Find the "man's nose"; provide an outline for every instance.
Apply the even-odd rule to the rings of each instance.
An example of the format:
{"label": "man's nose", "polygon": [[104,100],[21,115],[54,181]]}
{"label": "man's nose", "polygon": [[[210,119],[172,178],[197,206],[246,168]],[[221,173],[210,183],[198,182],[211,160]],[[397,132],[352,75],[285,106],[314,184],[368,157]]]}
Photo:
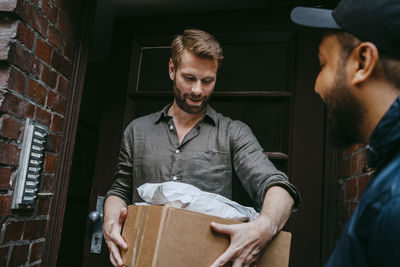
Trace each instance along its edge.
{"label": "man's nose", "polygon": [[198,95],[202,93],[202,88],[201,81],[198,81],[194,83],[192,87],[192,93]]}

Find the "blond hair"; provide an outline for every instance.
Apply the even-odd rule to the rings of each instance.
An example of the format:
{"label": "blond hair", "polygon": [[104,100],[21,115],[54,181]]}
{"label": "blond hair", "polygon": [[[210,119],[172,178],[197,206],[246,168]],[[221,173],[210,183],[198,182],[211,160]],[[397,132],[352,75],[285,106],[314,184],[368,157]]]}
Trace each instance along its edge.
{"label": "blond hair", "polygon": [[217,39],[208,33],[201,30],[195,29],[187,29],[180,35],[175,36],[175,37],[171,44],[171,58],[176,68],[180,65],[183,52],[185,49],[197,56],[202,58],[211,59],[217,60],[218,64],[218,68],[221,64],[223,59],[223,55],[221,46]]}

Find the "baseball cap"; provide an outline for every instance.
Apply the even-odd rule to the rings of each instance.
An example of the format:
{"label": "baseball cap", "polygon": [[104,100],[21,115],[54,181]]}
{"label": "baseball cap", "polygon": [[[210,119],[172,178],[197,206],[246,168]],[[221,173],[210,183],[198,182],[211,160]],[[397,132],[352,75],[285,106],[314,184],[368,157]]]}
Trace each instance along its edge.
{"label": "baseball cap", "polygon": [[318,28],[344,30],[354,35],[362,41],[368,41],[373,43],[382,51],[396,58],[400,58],[400,0],[341,0],[334,10],[306,7],[296,7],[291,12],[291,20],[297,24],[304,26]]}

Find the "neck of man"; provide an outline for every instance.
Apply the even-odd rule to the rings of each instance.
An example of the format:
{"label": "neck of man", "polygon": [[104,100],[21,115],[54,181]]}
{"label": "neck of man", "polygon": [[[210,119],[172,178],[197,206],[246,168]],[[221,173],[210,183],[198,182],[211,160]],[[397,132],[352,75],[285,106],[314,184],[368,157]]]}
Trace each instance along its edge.
{"label": "neck of man", "polygon": [[365,114],[364,114],[362,123],[363,127],[363,142],[368,143],[371,136],[374,130],[383,117],[389,109],[393,103],[400,94],[400,90],[395,88],[391,83],[390,85],[387,81],[381,80],[377,80],[370,82],[364,86],[363,93],[358,96],[360,100],[364,107]]}
{"label": "neck of man", "polygon": [[182,127],[191,129],[202,117],[203,115],[205,110],[202,111],[198,113],[194,114],[189,113],[181,109],[177,104],[175,100],[171,106],[168,111],[168,115],[172,116],[174,121],[177,127]]}

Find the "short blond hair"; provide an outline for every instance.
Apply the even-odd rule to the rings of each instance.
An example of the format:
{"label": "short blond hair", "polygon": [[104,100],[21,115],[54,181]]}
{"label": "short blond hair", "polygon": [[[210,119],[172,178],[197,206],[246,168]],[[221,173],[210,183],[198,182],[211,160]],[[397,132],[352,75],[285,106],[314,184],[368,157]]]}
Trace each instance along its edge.
{"label": "short blond hair", "polygon": [[218,63],[218,68],[221,64],[223,59],[223,54],[221,46],[217,39],[208,33],[201,30],[195,29],[186,29],[183,34],[175,36],[175,37],[171,44],[171,58],[174,64],[175,68],[177,68],[181,62],[182,54],[185,49],[189,51],[195,55],[202,58],[211,59],[215,59]]}

